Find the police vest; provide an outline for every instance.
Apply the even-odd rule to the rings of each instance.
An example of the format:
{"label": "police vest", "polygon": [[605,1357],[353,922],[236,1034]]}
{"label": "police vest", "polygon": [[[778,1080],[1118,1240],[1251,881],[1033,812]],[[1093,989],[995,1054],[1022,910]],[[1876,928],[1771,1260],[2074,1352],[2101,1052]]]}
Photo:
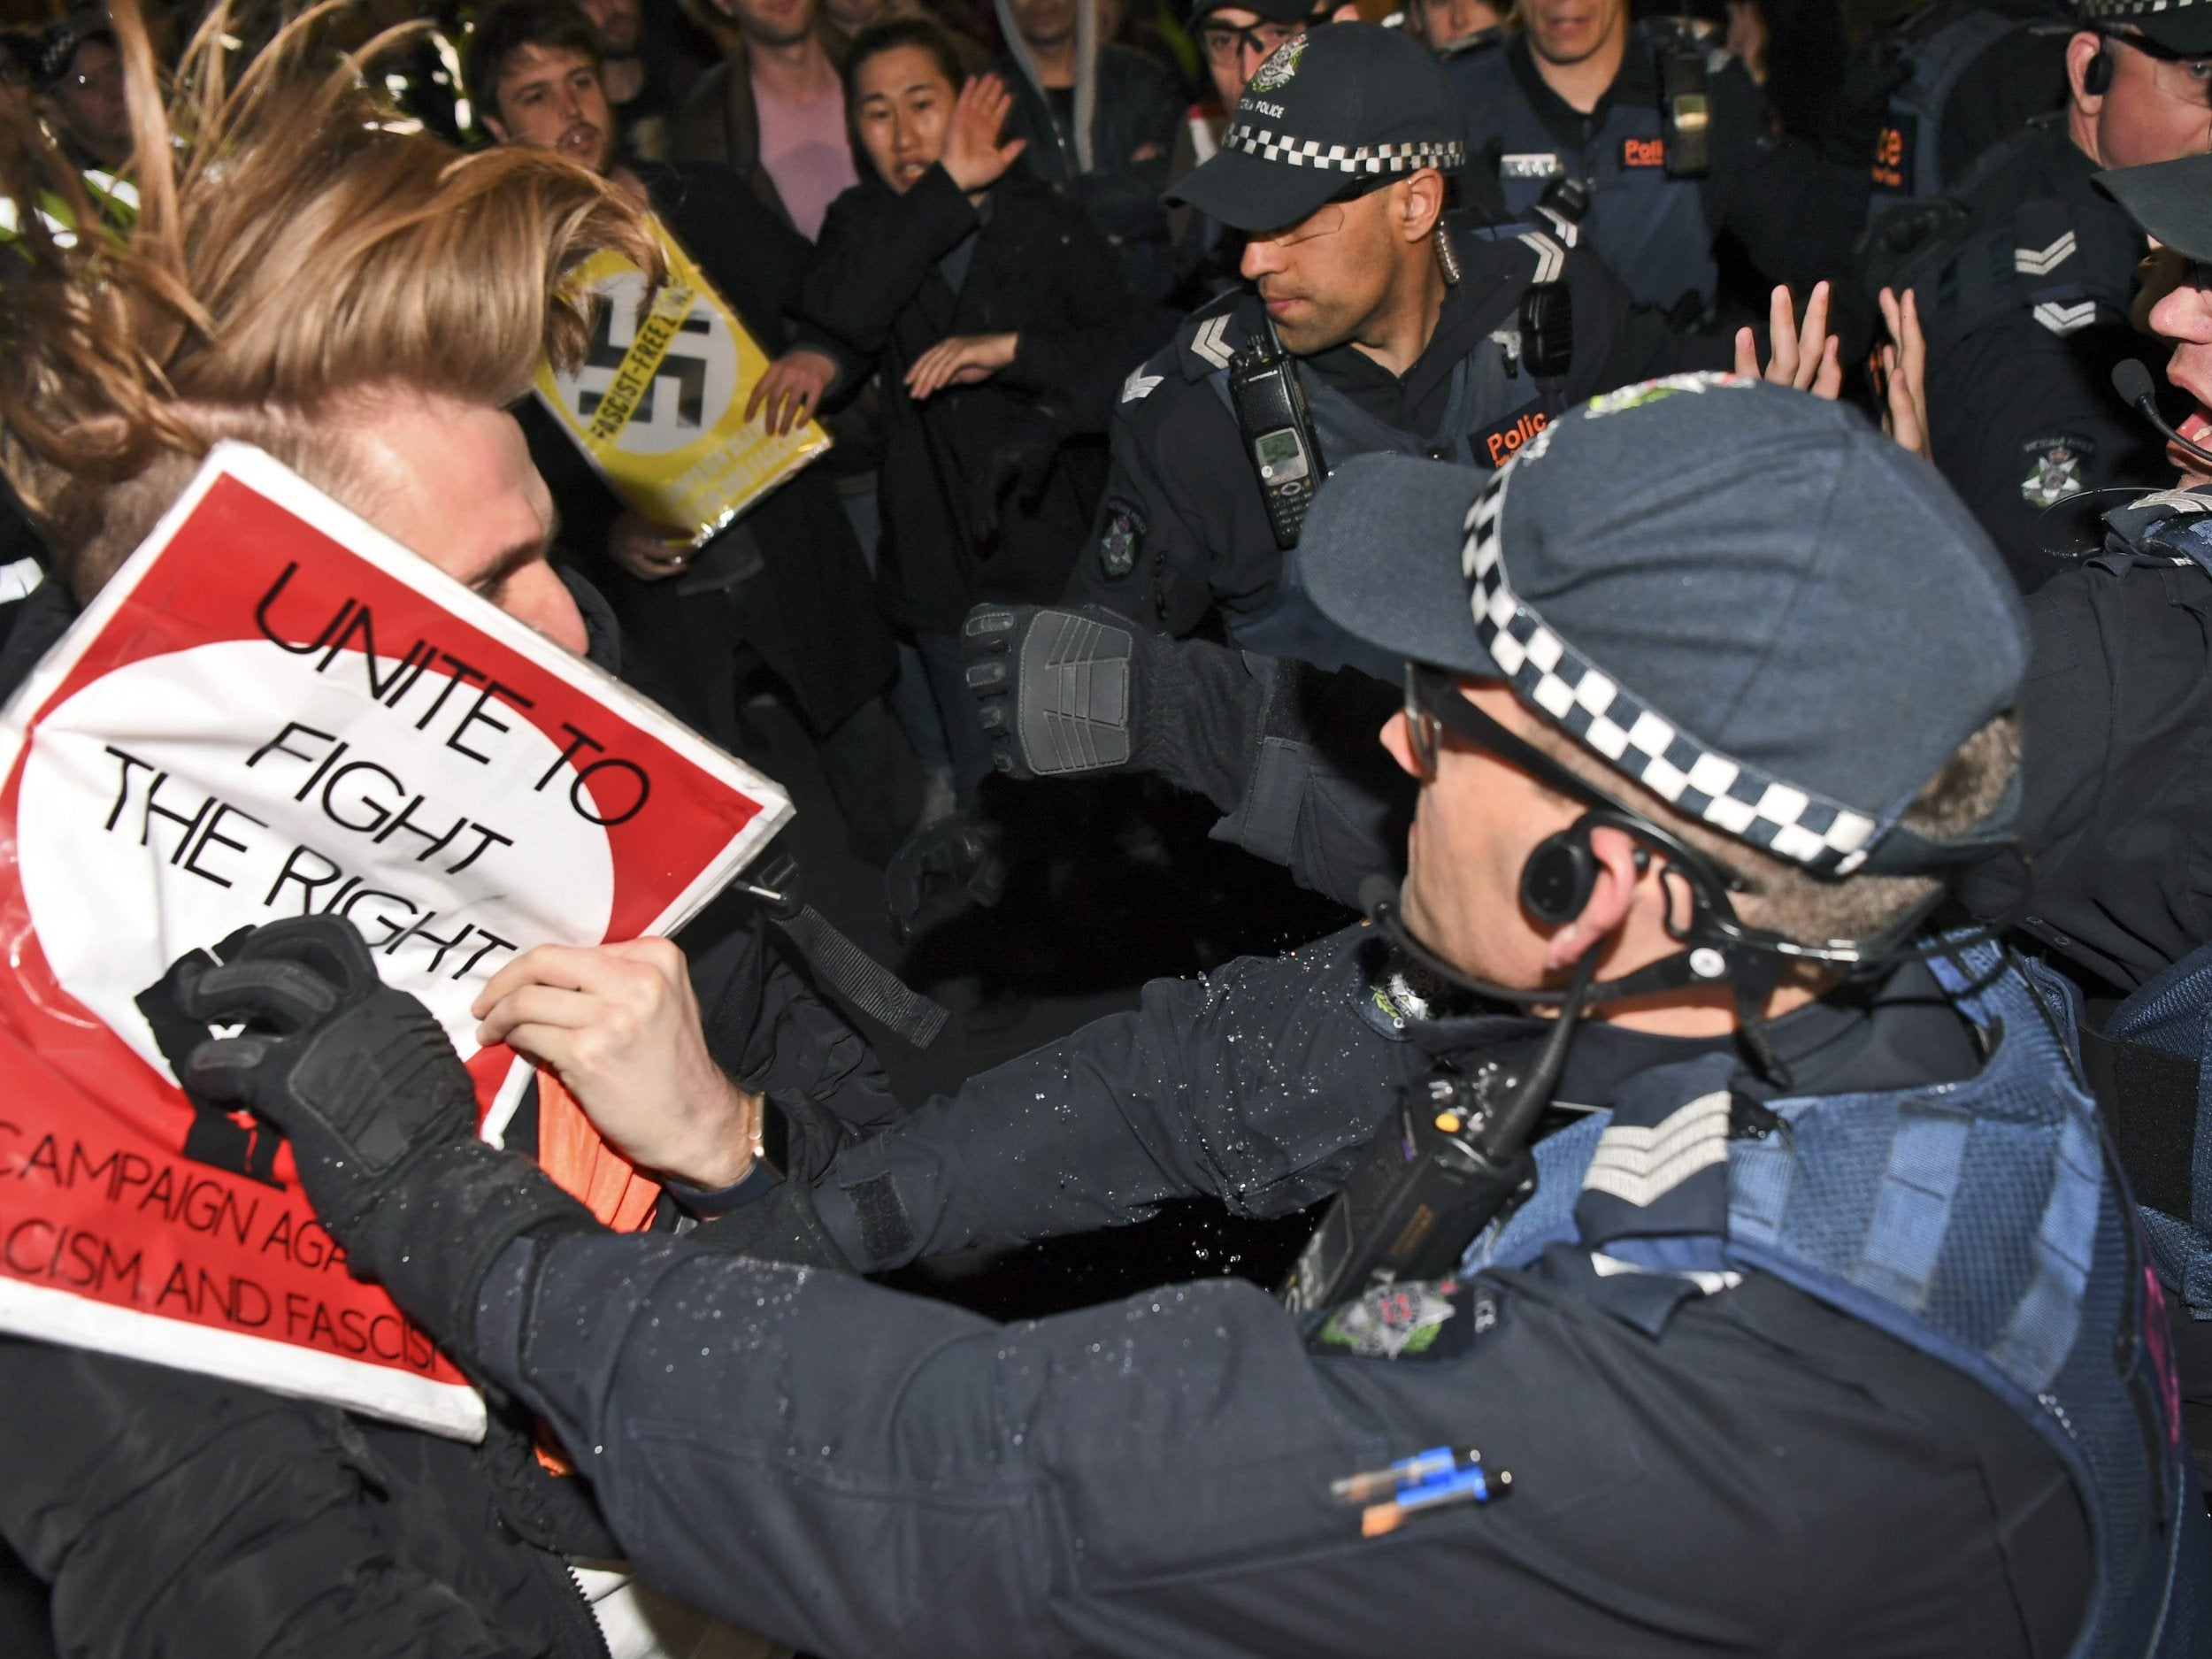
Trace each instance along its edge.
{"label": "police vest", "polygon": [[1870,220],[1898,203],[1932,197],[1955,189],[1984,148],[2016,129],[2018,120],[2060,107],[2066,95],[2064,48],[2073,27],[2054,14],[2030,8],[2010,13],[1977,0],[1951,0],[1914,13],[1885,41],[1870,43],[1863,51],[1893,54],[1910,70],[1908,78],[1891,94],[1870,165]]}
{"label": "police vest", "polygon": [[[1324,466],[1333,470],[1352,456],[1386,451],[1486,469],[1501,465],[1556,413],[1560,401],[1522,366],[1518,321],[1521,288],[1515,288],[1513,310],[1453,370],[1447,407],[1432,433],[1409,433],[1371,415],[1302,361],[1295,365]],[[1262,610],[1224,617],[1228,634],[1243,649],[1303,660],[1327,670],[1350,665],[1392,681],[1402,672],[1401,662],[1350,636],[1320,614],[1303,588],[1294,549],[1285,551],[1276,595]],[[1201,309],[1177,335],[1187,364],[1201,361],[1209,366],[1204,375],[1234,422],[1229,365],[1250,340],[1252,303],[1248,292]],[[1516,236],[1536,255],[1535,281],[1561,280],[1566,258],[1564,246],[1548,233],[1514,227],[1474,234],[1486,241]]]}
{"label": "police vest", "polygon": [[[1719,277],[1698,180],[1668,177],[1661,112],[1656,102],[1610,102],[1587,142],[1578,150],[1564,149],[1531,103],[1515,70],[1513,49],[1476,53],[1452,65],[1452,83],[1468,122],[1471,155],[1492,157],[1508,211],[1516,219],[1531,219],[1547,188],[1562,176],[1583,180],[1592,199],[1578,225],[1589,245],[1617,275],[1633,300],[1671,311],[1686,292],[1696,294],[1701,309],[1711,306]],[[1640,27],[1627,50],[1651,57],[1656,47]]]}
{"label": "police vest", "polygon": [[[1913,1089],[1769,1102],[1779,1127],[1762,1139],[1731,1136],[1726,1057],[1687,1063],[1662,1116],[1644,1090],[1646,1124],[1616,1126],[1616,1110],[1599,1111],[1538,1144],[1535,1197],[1470,1249],[1463,1270],[1527,1265],[1555,1244],[1629,1252],[1636,1239],[1612,1244],[1586,1223],[1609,1202],[1663,1203],[1659,1187],[1716,1179],[1723,1231],[1709,1242],[1718,1280],[1672,1287],[1678,1296],[1723,1282],[1728,1271],[1762,1271],[1956,1368],[2001,1400],[2063,1460],[2087,1512],[2095,1558],[2093,1587],[2074,1659],[2191,1654],[2212,1639],[2212,1538],[2184,1445],[2163,1305],[2124,1187],[2105,1162],[2096,1106],[2080,1084],[2072,987],[2034,964],[2013,965],[1985,942],[1930,963],[1946,992],[1993,1050],[1975,1079]],[[1634,1271],[1604,1276],[1596,1284],[1635,1281]],[[1647,1271],[1645,1280],[1699,1276]]]}

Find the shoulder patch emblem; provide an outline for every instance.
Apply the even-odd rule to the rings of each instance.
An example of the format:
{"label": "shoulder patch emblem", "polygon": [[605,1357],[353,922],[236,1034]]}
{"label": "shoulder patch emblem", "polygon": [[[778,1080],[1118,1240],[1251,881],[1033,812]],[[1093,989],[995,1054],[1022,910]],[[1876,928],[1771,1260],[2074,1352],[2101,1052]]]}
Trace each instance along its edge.
{"label": "shoulder patch emblem", "polygon": [[[1367,1358],[1395,1359],[1424,1354],[1433,1346],[1442,1326],[1459,1311],[1449,1298],[1459,1287],[1454,1279],[1433,1282],[1413,1281],[1380,1286],[1337,1308],[1311,1340],[1312,1348],[1324,1352],[1333,1350]],[[1495,1324],[1496,1311],[1494,1306],[1486,1309],[1489,1324]]]}
{"label": "shoulder patch emblem", "polygon": [[2020,482],[2020,493],[2024,503],[2032,509],[2042,511],[2083,491],[2082,465],[2095,455],[2094,442],[2071,434],[2032,437],[2022,445],[2029,467]]}
{"label": "shoulder patch emblem", "polygon": [[1285,42],[1256,70],[1248,90],[1259,93],[1271,92],[1289,82],[1294,77],[1307,43],[1304,35],[1298,35]]}
{"label": "shoulder patch emblem", "polygon": [[1106,519],[1097,549],[1100,571],[1108,580],[1119,580],[1127,578],[1133,571],[1147,528],[1143,516],[1133,504],[1117,498],[1107,503]]}
{"label": "shoulder patch emblem", "polygon": [[1146,374],[1141,366],[1127,376],[1122,386],[1118,401],[1125,403],[1142,400],[1163,383],[1164,376],[1160,374]]}
{"label": "shoulder patch emblem", "polygon": [[1671,375],[1628,386],[1591,399],[1582,411],[1585,419],[1595,419],[1651,404],[1677,394],[1701,394],[1711,388],[1737,389],[1761,384],[1756,377],[1711,372],[1697,372]]}

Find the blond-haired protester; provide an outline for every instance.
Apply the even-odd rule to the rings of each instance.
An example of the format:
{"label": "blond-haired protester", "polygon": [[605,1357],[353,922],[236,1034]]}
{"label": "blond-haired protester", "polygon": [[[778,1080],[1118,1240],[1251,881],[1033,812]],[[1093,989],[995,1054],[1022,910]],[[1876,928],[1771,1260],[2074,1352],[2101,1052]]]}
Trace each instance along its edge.
{"label": "blond-haired protester", "polygon": [[[549,564],[552,503],[507,406],[525,392],[541,358],[572,364],[586,349],[589,322],[565,296],[564,272],[603,250],[657,272],[661,257],[635,204],[590,172],[543,150],[506,146],[468,156],[389,118],[348,62],[322,55],[313,13],[245,62],[226,50],[219,8],[189,46],[165,101],[136,10],[114,8],[143,211],[126,238],[74,238],[26,215],[20,271],[0,295],[0,423],[7,477],[46,534],[58,577],[32,594],[0,659],[0,695],[12,688],[147,534],[218,440],[242,439],[276,457],[412,550],[559,645],[613,665],[604,603]],[[0,1341],[0,1538],[50,1586],[54,1643],[66,1654],[492,1657],[763,1654],[760,1643],[636,1586],[580,1484],[539,1465],[529,1417],[499,1412],[482,1447],[465,1446],[193,1374],[12,1338]],[[636,1040],[609,1056],[614,1071],[757,1105],[710,1057],[676,948],[648,941],[589,954],[595,1010],[621,1001]],[[85,209],[76,170],[36,129],[19,122],[0,129],[0,180],[19,206],[51,193]]]}

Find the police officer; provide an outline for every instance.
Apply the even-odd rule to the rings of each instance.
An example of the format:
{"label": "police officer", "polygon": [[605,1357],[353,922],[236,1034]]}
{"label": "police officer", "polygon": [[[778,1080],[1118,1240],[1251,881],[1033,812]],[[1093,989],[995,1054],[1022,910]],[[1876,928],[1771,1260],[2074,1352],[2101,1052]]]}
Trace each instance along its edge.
{"label": "police officer", "polygon": [[2202,151],[2212,142],[2212,6],[2165,6],[2154,0],[2085,0],[2067,47],[2068,105],[1982,159],[1954,203],[1899,208],[1874,227],[1877,279],[1916,290],[1926,330],[1932,457],[2000,546],[2024,589],[2032,590],[2063,567],[2065,557],[2100,541],[2099,514],[2114,502],[2087,493],[2116,486],[2152,487],[2170,476],[2154,434],[2111,391],[2111,366],[2140,348],[2128,319],[2143,238],[2126,214],[2092,186],[2098,169],[2131,167]]}
{"label": "police officer", "polygon": [[[1218,151],[1233,111],[1252,73],[1284,42],[1302,33],[1315,19],[1311,0],[1254,0],[1248,6],[1228,0],[1194,0],[1185,29],[1200,50],[1213,95],[1188,106],[1170,160],[1170,191]],[[1170,210],[1171,234],[1176,250],[1177,294],[1196,301],[1213,297],[1237,286],[1244,238],[1219,221],[1186,204]]]}
{"label": "police officer", "polygon": [[[1408,662],[1406,708],[1384,739],[1422,789],[1403,895],[1290,963],[1336,1015],[1386,1032],[1422,1116],[1388,1118],[1382,1163],[1360,1150],[1377,1121],[1311,1087],[1245,1101],[1203,1080],[1238,1067],[1207,988],[1154,987],[1146,1005],[1017,1067],[992,1111],[929,1110],[764,1199],[780,1255],[868,1268],[956,1242],[1125,1220],[1176,1193],[1236,1194],[1287,1167],[1294,1193],[1371,1171],[1362,1202],[1332,1213],[1304,1315],[1233,1280],[1187,1286],[1016,1327],[717,1242],[608,1233],[521,1162],[472,1139],[468,1080],[417,1004],[387,989],[344,924],[307,918],[262,929],[228,965],[178,979],[195,1017],[247,1025],[187,1062],[191,1086],[274,1116],[353,1269],[376,1277],[484,1378],[547,1415],[649,1577],[819,1653],[1463,1653],[1471,1635],[1514,1653],[1751,1651],[2183,1654],[2203,1641],[2204,1516],[2180,1477],[2158,1309],[2065,1054],[2066,1015],[1992,947],[1901,948],[1945,866],[2008,829],[2009,718],[2026,650],[2016,603],[1992,551],[1932,472],[1838,407],[1742,380],[1637,388],[1556,421],[1494,478],[1391,456],[1356,459],[1314,509],[1307,572],[1325,613]],[[1476,1190],[1533,1189],[1501,1229],[1454,1205],[1455,1268],[1377,1286],[1330,1275],[1336,1240],[1361,1261],[1402,1230],[1371,1226],[1400,1135],[1459,1137]],[[1552,1097],[1584,1106],[1524,1161],[1516,1127]],[[1368,999],[1354,964],[1394,953],[1394,998]]]}
{"label": "police officer", "polygon": [[1464,111],[1475,168],[1494,175],[1513,213],[1530,214],[1542,205],[1573,223],[1636,299],[1693,322],[1713,313],[1722,275],[1714,244],[1728,231],[1764,280],[1804,288],[1846,269],[1870,185],[1864,167],[1827,162],[1801,142],[1774,135],[1763,97],[1742,65],[1686,20],[1666,17],[1632,22],[1630,0],[1525,0],[1517,12],[1525,27],[1502,50],[1475,53],[1451,65],[1451,84]]}
{"label": "police officer", "polygon": [[1288,39],[1252,74],[1217,154],[1183,181],[1179,196],[1197,211],[1247,234],[1240,287],[1201,308],[1123,384],[1112,428],[1113,462],[1093,544],[1078,564],[1069,591],[1159,630],[1187,634],[1214,610],[1240,644],[1333,665],[1362,653],[1305,603],[1286,563],[1303,507],[1328,470],[1361,453],[1389,449],[1486,468],[1498,465],[1576,398],[1679,365],[1685,353],[1655,316],[1632,312],[1610,274],[1547,228],[1489,229],[1447,211],[1447,177],[1463,162],[1463,123],[1437,63],[1400,31],[1340,23]]}

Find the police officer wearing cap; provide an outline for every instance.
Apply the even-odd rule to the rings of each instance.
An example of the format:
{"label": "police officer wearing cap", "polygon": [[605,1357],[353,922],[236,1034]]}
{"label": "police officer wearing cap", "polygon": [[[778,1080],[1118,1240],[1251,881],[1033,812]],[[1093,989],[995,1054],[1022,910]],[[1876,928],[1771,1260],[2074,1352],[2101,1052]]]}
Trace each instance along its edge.
{"label": "police officer wearing cap", "polygon": [[1916,290],[1927,335],[1932,456],[1995,540],[2024,589],[2032,591],[2101,540],[2100,515],[2116,502],[2093,491],[2154,486],[2170,476],[2155,435],[2111,390],[2111,367],[2141,348],[2128,319],[2144,240],[2132,220],[2092,184],[2098,170],[2139,166],[2203,151],[2212,143],[2212,5],[2152,0],[2085,0],[2066,51],[2068,104],[1982,158],[1953,200],[1894,208],[1870,230],[1876,280]]}
{"label": "police officer wearing cap", "polygon": [[1776,136],[1759,87],[1708,30],[1669,5],[1633,21],[1630,0],[1522,0],[1519,32],[1502,49],[1455,60],[1449,73],[1465,114],[1473,167],[1494,177],[1514,214],[1545,213],[1578,230],[1640,302],[1667,309],[1686,322],[1711,316],[1721,296],[1717,241],[1729,232],[1762,279],[1804,288],[1846,270],[1870,186],[1865,169],[1827,161],[1800,141]]}
{"label": "police officer wearing cap", "polygon": [[[1186,27],[1203,58],[1213,96],[1189,105],[1170,162],[1171,195],[1189,173],[1217,153],[1233,110],[1258,65],[1287,40],[1302,34],[1317,16],[1311,0],[1254,0],[1250,5],[1194,0]],[[1237,285],[1243,236],[1209,215],[1183,204],[1170,211],[1171,234],[1176,249],[1176,292],[1194,301],[1212,297]]]}
{"label": "police officer wearing cap", "polygon": [[1436,62],[1401,32],[1348,22],[1289,38],[1250,77],[1217,153],[1181,183],[1180,200],[1245,235],[1243,285],[1192,313],[1169,345],[1126,377],[1111,427],[1113,463],[1094,536],[1071,577],[1070,594],[1169,634],[1186,634],[1214,612],[1239,644],[1334,665],[1369,654],[1317,616],[1298,590],[1291,558],[1304,511],[1329,472],[1359,453],[1388,450],[1494,468],[1578,397],[1679,365],[1685,351],[1655,315],[1632,311],[1610,274],[1547,228],[1492,228],[1447,208],[1447,179],[1464,160],[1461,119]]}
{"label": "police officer wearing cap", "polygon": [[[1686,377],[1599,399],[1556,421],[1494,476],[1387,455],[1355,459],[1314,507],[1306,575],[1325,614],[1405,664],[1405,704],[1382,741],[1420,787],[1408,879],[1372,895],[1376,926],[1181,987],[995,1073],[684,1239],[609,1233],[523,1163],[472,1139],[469,1083],[439,1033],[329,918],[278,923],[178,987],[194,1017],[245,1026],[187,1059],[190,1086],[273,1116],[353,1271],[375,1278],[481,1378],[546,1415],[648,1578],[812,1651],[1025,1655],[1770,1652],[2181,1655],[2204,1642],[2205,1521],[2176,1453],[2162,1317],[2071,1064],[2068,1007],[1989,943],[1906,944],[1949,870],[2010,828],[2013,706],[2027,649],[2016,598],[1986,541],[1931,471],[1839,407],[1739,377]],[[1283,1211],[1340,1192],[1284,1297],[1218,1279],[1010,1327],[829,1271],[1135,1219],[1179,1194]],[[1225,1012],[1256,978],[1302,1009],[1271,1033],[1293,1050],[1356,1023],[1401,1092],[1383,1110],[1285,1067]]]}

